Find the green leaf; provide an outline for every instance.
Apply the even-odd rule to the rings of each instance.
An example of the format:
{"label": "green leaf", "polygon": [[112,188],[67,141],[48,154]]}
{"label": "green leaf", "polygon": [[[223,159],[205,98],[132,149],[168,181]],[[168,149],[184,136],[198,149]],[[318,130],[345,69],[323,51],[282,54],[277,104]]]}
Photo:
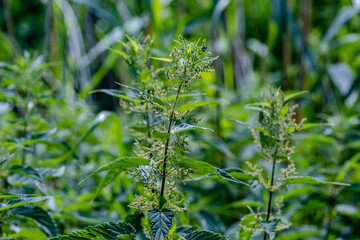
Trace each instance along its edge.
{"label": "green leaf", "polygon": [[235,178],[229,174],[225,171],[221,169],[217,168],[216,169],[220,175],[220,177],[228,181],[236,183],[248,185],[248,184],[236,178]]}
{"label": "green leaf", "polygon": [[211,104],[226,103],[225,101],[213,101],[209,102],[198,102],[186,104],[183,105],[178,108],[177,111],[181,113],[186,112],[190,112],[199,107],[209,105]]}
{"label": "green leaf", "polygon": [[274,219],[272,220],[267,222],[265,221],[260,221],[259,223],[262,229],[268,234],[269,234],[270,240],[273,240],[275,238],[276,232],[276,226],[279,221],[279,219]]}
{"label": "green leaf", "polygon": [[187,235],[186,234],[185,240],[224,240],[227,239],[220,235],[222,234],[212,232],[207,230],[198,230],[200,231],[195,231]]}
{"label": "green leaf", "polygon": [[285,104],[279,114],[278,119],[281,119],[284,115],[285,117],[285,115],[288,111],[288,104]]}
{"label": "green leaf", "polygon": [[153,97],[151,101],[153,104],[165,110],[165,106],[163,101],[160,99],[156,97]]}
{"label": "green leaf", "polygon": [[123,157],[113,161],[106,165],[97,169],[97,170],[93,172],[87,177],[80,182],[79,185],[86,180],[98,173],[103,172],[108,170],[119,169],[125,169],[131,167],[143,165],[149,165],[150,161],[149,159],[137,157]]}
{"label": "green leaf", "polygon": [[151,74],[148,68],[145,67],[142,71],[139,76],[141,82],[146,83],[151,79]]}
{"label": "green leaf", "polygon": [[[47,238],[47,237],[41,230],[34,228],[22,228],[18,233],[10,235],[12,236],[10,237],[14,237],[17,239],[37,240],[46,240]],[[9,240],[9,238],[0,238],[0,239],[5,240]]]}
{"label": "green leaf", "polygon": [[300,96],[308,93],[308,91],[300,91],[302,92],[297,92],[286,95],[284,100],[285,102],[293,98],[298,97]]}
{"label": "green leaf", "polygon": [[[272,109],[272,107],[270,103],[266,102],[260,102],[258,103],[251,103],[244,106],[247,108],[253,109],[251,108],[255,107],[266,107],[270,109]],[[260,110],[262,110],[261,108]]]}
{"label": "green leaf", "polygon": [[299,183],[304,184],[311,184],[328,185],[333,185],[346,186],[350,186],[350,184],[337,182],[331,182],[327,181],[319,180],[313,177],[309,176],[295,176],[290,178],[285,181],[289,184],[295,184]]}
{"label": "green leaf", "polygon": [[[331,126],[332,126],[332,124],[324,123],[304,123],[303,125],[302,123],[302,128],[300,129],[307,129],[316,127]],[[295,128],[293,127],[291,128],[290,128],[286,131],[289,132],[294,132],[295,130]]]}
{"label": "green leaf", "polygon": [[6,203],[0,204],[0,211],[2,211],[13,208],[26,205],[33,203],[39,202],[45,200],[53,198],[50,196],[35,197],[21,196],[23,195],[16,196],[15,194],[15,197],[11,199]]}
{"label": "green leaf", "polygon": [[131,60],[130,56],[126,53],[125,52],[110,48],[108,49],[115,53],[119,55],[127,61],[130,62]]}
{"label": "green leaf", "polygon": [[142,90],[136,89],[138,88],[128,86],[121,83],[116,82],[117,85],[118,83],[118,85],[128,89],[132,92],[138,97],[140,95],[141,91]]}
{"label": "green leaf", "polygon": [[224,169],[222,170],[229,174],[233,177],[239,180],[245,181],[246,180],[252,180],[256,179],[256,177],[247,172],[242,169],[238,168],[231,168],[227,169]]}
{"label": "green leaf", "polygon": [[28,218],[33,219],[37,226],[42,229],[42,231],[46,233],[47,235],[52,237],[57,235],[59,230],[57,225],[54,219],[49,213],[49,212],[39,207],[20,207],[14,209],[13,212],[16,215],[24,216]]}
{"label": "green leaf", "polygon": [[220,176],[215,167],[210,164],[205,162],[192,159],[181,156],[178,156],[172,163],[176,166],[184,168],[193,169],[197,172],[194,173],[198,175],[215,174],[219,176]]}
{"label": "green leaf", "polygon": [[243,226],[247,228],[251,229],[255,227],[257,223],[257,219],[251,214],[247,214],[249,215],[245,215],[241,220],[240,224],[241,224],[240,228],[239,233],[239,240],[251,240],[251,238],[252,232],[245,229],[241,227],[242,226]]}
{"label": "green leaf", "polygon": [[208,57],[202,58],[198,60],[194,63],[194,66],[198,66],[200,64],[204,62],[212,61],[216,60],[219,56],[214,56],[216,57]]}
{"label": "green leaf", "polygon": [[174,127],[171,131],[171,134],[174,135],[175,135],[182,132],[198,129],[203,130],[208,130],[213,131],[212,129],[198,126],[188,124],[184,123],[183,123],[179,125]]}
{"label": "green leaf", "polygon": [[166,58],[151,57],[150,58],[152,59],[166,62],[172,62],[172,59]]}
{"label": "green leaf", "polygon": [[164,143],[169,139],[170,135],[170,133],[162,132],[155,130],[153,130],[151,134],[152,138],[158,141],[160,141]]}
{"label": "green leaf", "polygon": [[113,89],[98,89],[90,92],[91,93],[95,93],[100,92],[108,94],[108,95],[123,99],[125,100],[139,104],[142,102],[140,100],[129,97],[127,94],[119,90]]}
{"label": "green leaf", "polygon": [[134,52],[136,53],[134,54],[138,54],[139,47],[136,41],[132,38],[127,35],[126,36],[126,37],[131,44]]}
{"label": "green leaf", "polygon": [[85,229],[74,232],[69,234],[51,238],[53,240],[68,240],[89,239],[99,239],[97,240],[103,239],[107,240],[116,239],[135,239],[135,230],[130,224],[122,222],[116,222],[112,221],[112,222],[103,223],[90,227],[86,227]]}
{"label": "green leaf", "polygon": [[0,162],[0,169],[3,168],[1,167],[15,155],[13,154],[10,155]]}
{"label": "green leaf", "polygon": [[152,209],[148,211],[147,210],[147,214],[149,221],[150,219],[150,224],[153,240],[164,240],[167,236],[169,232],[172,227],[173,219],[175,215],[171,210],[167,209],[161,209],[163,210],[156,209]]}

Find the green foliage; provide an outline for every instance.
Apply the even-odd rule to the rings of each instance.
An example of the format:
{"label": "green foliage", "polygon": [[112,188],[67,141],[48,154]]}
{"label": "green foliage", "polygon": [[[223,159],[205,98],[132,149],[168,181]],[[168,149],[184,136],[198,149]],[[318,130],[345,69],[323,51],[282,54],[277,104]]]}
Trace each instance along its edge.
{"label": "green foliage", "polygon": [[210,231],[204,230],[198,230],[200,231],[195,231],[189,234],[184,238],[187,240],[199,240],[203,239],[212,240],[224,240],[226,239],[219,234],[215,233],[214,233]]}
{"label": "green foliage", "polygon": [[[152,238],[150,222],[145,213],[152,209],[170,209],[175,215],[167,239],[180,240],[196,235],[200,239],[214,236],[197,232],[214,231],[232,239],[262,239],[265,231],[267,239],[276,233],[275,239],[357,239],[360,234],[360,208],[354,203],[360,198],[358,188],[360,181],[359,87],[360,80],[357,70],[360,66],[359,7],[357,1],[332,1],[331,5],[318,1],[299,1],[295,4],[288,4],[284,1],[210,1],[162,1],[158,0],[140,1],[80,1],[56,0],[33,1],[5,0],[1,4],[0,24],[3,30],[0,34],[0,174],[1,206],[11,207],[19,198],[50,197],[42,201],[19,200],[22,206],[0,210],[0,239],[45,239],[103,222],[122,219],[134,227],[134,235],[119,235],[120,239],[148,240]],[[84,184],[78,185],[82,178],[98,168],[124,156],[148,159],[147,164],[108,169]],[[284,93],[274,90],[270,95],[266,89],[280,87]],[[174,129],[180,126],[185,130],[174,134]],[[251,128],[256,144],[248,131],[243,126]],[[207,45],[198,39],[208,36]],[[190,41],[177,37],[182,33]],[[238,220],[242,226],[238,235]],[[203,127],[214,130],[205,132]],[[294,110],[294,102],[300,106]]]}
{"label": "green foliage", "polygon": [[135,229],[129,224],[121,222],[116,222],[112,221],[112,222],[103,223],[95,226],[87,227],[83,230],[76,231],[71,233],[67,235],[61,235],[51,239],[67,240],[84,239],[106,239],[104,240],[119,239],[128,240],[135,239]]}
{"label": "green foliage", "polygon": [[5,203],[0,204],[0,211],[4,211],[5,210],[30,204],[42,201],[53,198],[49,196],[36,197],[25,195],[15,195],[11,194],[5,195],[7,194],[3,195],[0,195],[0,199],[10,199]]}

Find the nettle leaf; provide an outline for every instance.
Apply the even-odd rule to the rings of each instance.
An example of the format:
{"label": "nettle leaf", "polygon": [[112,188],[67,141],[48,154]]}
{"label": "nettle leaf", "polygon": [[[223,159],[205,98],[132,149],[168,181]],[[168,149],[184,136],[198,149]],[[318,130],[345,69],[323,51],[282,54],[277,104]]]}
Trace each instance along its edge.
{"label": "nettle leaf", "polygon": [[152,59],[166,62],[171,62],[173,61],[169,58],[163,58],[153,57],[149,57]]}
{"label": "nettle leaf", "polygon": [[238,180],[243,180],[241,181],[250,180],[254,180],[257,178],[248,172],[242,169],[238,168],[229,168],[227,169],[222,169],[222,171],[224,171],[229,174],[233,177],[237,179]]}
{"label": "nettle leaf", "polygon": [[50,216],[49,212],[39,207],[20,207],[18,208],[14,208],[12,212],[16,215],[18,215],[30,218],[34,220],[34,221],[42,230],[44,232],[49,236],[56,236],[58,233],[58,227],[55,221],[51,215]]}
{"label": "nettle leaf", "polygon": [[69,234],[51,238],[53,240],[68,240],[89,239],[109,240],[114,239],[126,239],[131,240],[135,239],[135,230],[130,224],[122,222],[115,222],[110,222],[99,224],[91,227],[87,227],[83,230],[76,231]]}
{"label": "nettle leaf", "polygon": [[240,224],[241,224],[240,228],[239,233],[239,240],[251,240],[252,231],[248,231],[242,227],[241,226],[243,226],[247,228],[251,229],[255,227],[257,223],[257,219],[251,214],[247,214],[249,215],[245,215],[241,220]]}
{"label": "nettle leaf", "polygon": [[150,219],[150,224],[153,240],[164,240],[167,236],[169,232],[172,227],[173,219],[175,215],[171,210],[167,209],[161,209],[163,210],[156,209],[152,209],[148,211],[147,210],[147,214],[149,221]]}
{"label": "nettle leaf", "polygon": [[128,89],[138,97],[141,93],[141,90],[137,89],[138,88],[128,86],[117,82],[115,83],[123,87]]}
{"label": "nettle leaf", "polygon": [[308,93],[308,91],[299,91],[301,92],[296,92],[286,95],[284,100],[285,102],[293,98],[295,98],[303,95]]}
{"label": "nettle leaf", "polygon": [[182,105],[176,110],[181,113],[186,112],[190,112],[199,107],[208,105],[213,104],[224,103],[228,103],[224,101],[213,101],[209,102],[196,102]]}
{"label": "nettle leaf", "polygon": [[151,78],[151,74],[148,68],[144,68],[140,74],[139,75],[140,81],[144,83],[147,83]]}
{"label": "nettle leaf", "polygon": [[184,123],[183,123],[179,125],[174,127],[171,131],[171,134],[174,135],[175,135],[182,132],[198,129],[203,130],[208,130],[213,131],[212,129],[204,127],[197,126]]}
{"label": "nettle leaf", "polygon": [[[11,168],[10,167],[10,172],[15,173],[15,174],[10,175],[8,178],[9,183],[14,186],[19,185],[20,185],[33,182],[38,189],[47,196],[47,191],[45,186],[43,182],[43,178],[40,174],[37,169],[27,166],[16,165]],[[21,176],[24,176],[29,179],[25,179],[25,181],[24,182],[24,177]]]}
{"label": "nettle leaf", "polygon": [[222,236],[220,235],[222,234],[212,232],[207,230],[198,230],[200,231],[195,231],[187,235],[186,234],[185,240],[225,240],[226,238]]}
{"label": "nettle leaf", "polygon": [[[254,109],[255,107],[255,110],[262,110],[262,109],[258,107],[266,107],[270,109],[272,109],[272,107],[270,103],[266,102],[259,102],[257,103],[252,103],[245,105],[245,108],[250,109]],[[258,108],[260,109],[257,109]]]}
{"label": "nettle leaf", "polygon": [[170,136],[170,133],[162,132],[155,130],[153,130],[151,134],[152,138],[158,141],[160,141],[164,143],[167,141]]}
{"label": "nettle leaf", "polygon": [[[303,123],[301,129],[304,130],[302,129],[307,129],[315,127],[319,127],[332,126],[332,124],[324,123]],[[295,130],[295,128],[293,127],[288,129],[287,128],[287,132],[294,132]]]}
{"label": "nettle leaf", "polygon": [[113,161],[106,165],[97,169],[97,170],[92,173],[87,177],[80,182],[79,185],[86,180],[98,173],[110,170],[119,169],[125,169],[131,167],[143,165],[149,165],[150,161],[149,159],[137,157],[123,157]]}
{"label": "nettle leaf", "polygon": [[12,154],[10,155],[0,162],[0,170],[2,168],[5,163],[11,159],[14,155],[15,154]]}
{"label": "nettle leaf", "polygon": [[210,164],[205,162],[192,159],[180,156],[178,156],[176,160],[172,162],[175,166],[181,167],[184,168],[193,169],[195,170],[195,174],[199,175],[214,174],[219,175],[215,167]]}
{"label": "nettle leaf", "polygon": [[228,181],[235,182],[233,183],[238,183],[248,185],[250,185],[246,183],[236,178],[235,178],[229,174],[225,171],[221,169],[217,168],[216,169],[220,175],[220,177]]}
{"label": "nettle leaf", "polygon": [[153,104],[165,110],[165,106],[164,102],[160,99],[156,97],[152,97],[152,101],[151,99],[152,104]]}
{"label": "nettle leaf", "polygon": [[311,184],[328,185],[335,185],[346,186],[350,186],[350,184],[337,182],[331,182],[327,181],[319,180],[313,177],[309,176],[295,176],[290,178],[285,181],[289,184],[295,184],[299,183],[304,184]]}
{"label": "nettle leaf", "polygon": [[131,60],[130,56],[126,53],[122,51],[111,48],[108,49],[115,53],[119,55],[127,61],[130,62]]}
{"label": "nettle leaf", "polygon": [[4,211],[5,210],[30,204],[50,199],[53,197],[49,196],[33,197],[31,197],[27,195],[1,195],[0,198],[10,198],[10,200],[6,203],[4,203],[0,204],[0,211]]}
{"label": "nettle leaf", "polygon": [[212,61],[216,60],[219,56],[214,56],[216,57],[208,57],[202,58],[198,60],[194,63],[194,66],[198,66],[200,64],[204,62]]}
{"label": "nettle leaf", "polygon": [[280,219],[274,219],[272,220],[267,222],[265,221],[260,221],[259,223],[262,229],[268,234],[269,234],[270,240],[274,239],[276,234],[276,225],[278,224],[279,220]]}
{"label": "nettle leaf", "polygon": [[89,92],[92,93],[96,93],[101,92],[109,95],[112,96],[126,100],[132,102],[139,104],[141,103],[141,101],[137,99],[132,98],[126,94],[126,93],[119,90],[113,89],[99,89]]}
{"label": "nettle leaf", "polygon": [[285,117],[285,115],[288,111],[288,104],[285,104],[279,114],[278,119],[281,119],[284,115]]}
{"label": "nettle leaf", "polygon": [[126,36],[126,37],[131,44],[132,46],[132,48],[136,55],[138,53],[139,47],[136,41],[127,35]]}

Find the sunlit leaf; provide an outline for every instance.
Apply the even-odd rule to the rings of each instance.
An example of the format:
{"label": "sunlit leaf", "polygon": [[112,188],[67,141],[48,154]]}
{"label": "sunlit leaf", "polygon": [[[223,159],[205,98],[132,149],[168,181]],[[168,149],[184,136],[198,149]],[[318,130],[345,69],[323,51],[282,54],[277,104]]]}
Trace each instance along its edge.
{"label": "sunlit leaf", "polygon": [[226,103],[225,101],[214,101],[210,102],[196,102],[182,105],[176,110],[181,113],[186,112],[190,112],[199,107],[209,105],[211,104]]}

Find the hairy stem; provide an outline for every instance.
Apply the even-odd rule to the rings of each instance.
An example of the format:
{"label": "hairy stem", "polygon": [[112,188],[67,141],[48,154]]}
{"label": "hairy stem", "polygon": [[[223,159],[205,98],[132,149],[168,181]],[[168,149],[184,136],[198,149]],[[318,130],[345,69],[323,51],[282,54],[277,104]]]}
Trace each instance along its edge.
{"label": "hairy stem", "polygon": [[[171,137],[169,137],[166,142],[165,146],[163,164],[162,180],[161,184],[160,201],[160,208],[162,208],[164,203],[164,196],[165,186],[166,176],[167,160],[168,154],[167,156],[170,138]],[[179,97],[179,95],[181,91],[182,83],[178,86],[177,93],[170,115],[169,120],[168,130],[167,133],[170,133],[174,119],[175,110]]]}
{"label": "hairy stem", "polygon": [[[278,146],[276,145],[275,153],[273,158],[272,167],[271,179],[269,192],[269,196],[267,210],[266,222],[268,222],[270,218],[271,210],[272,201],[273,191],[271,189],[272,185],[273,187],[274,179],[275,169],[276,161],[276,157],[278,149]],[[268,233],[264,232],[264,238],[262,239],[266,240],[267,236],[267,234]]]}

